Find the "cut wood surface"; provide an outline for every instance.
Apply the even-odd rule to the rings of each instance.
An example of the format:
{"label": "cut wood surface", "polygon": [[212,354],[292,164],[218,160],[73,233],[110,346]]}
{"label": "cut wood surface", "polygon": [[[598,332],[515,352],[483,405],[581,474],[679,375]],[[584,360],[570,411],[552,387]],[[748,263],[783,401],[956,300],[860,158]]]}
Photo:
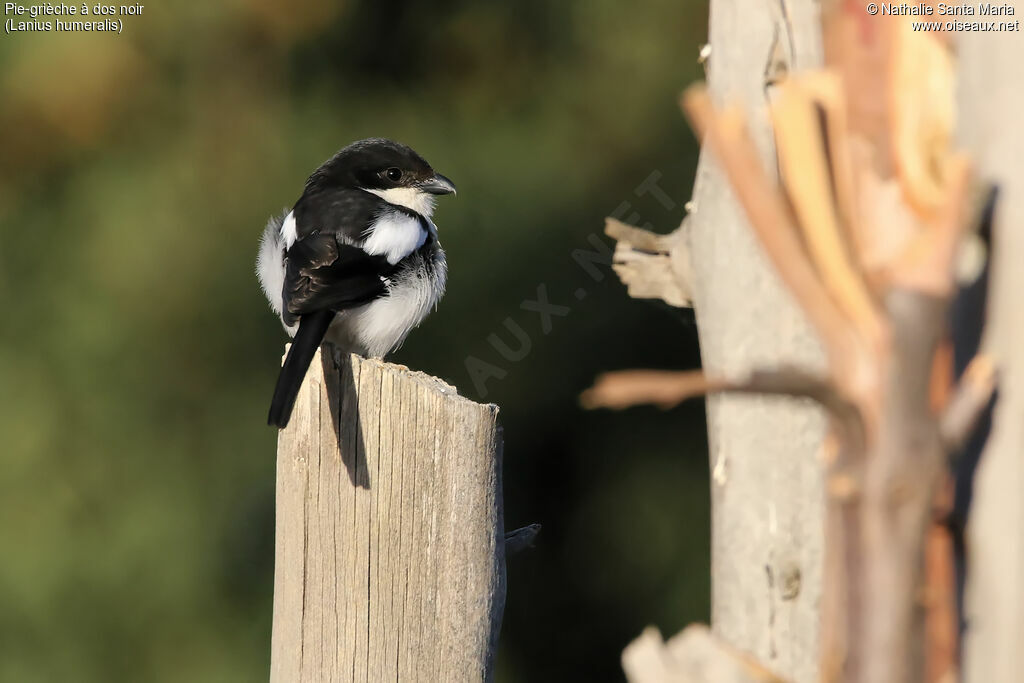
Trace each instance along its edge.
{"label": "cut wood surface", "polygon": [[341,353],[326,345],[315,358],[300,393],[289,426],[278,435],[276,553],[271,669],[272,683],[403,680],[444,681],[489,679],[505,595],[504,544],[500,477],[501,442],[496,406],[473,403],[439,380],[400,366]]}

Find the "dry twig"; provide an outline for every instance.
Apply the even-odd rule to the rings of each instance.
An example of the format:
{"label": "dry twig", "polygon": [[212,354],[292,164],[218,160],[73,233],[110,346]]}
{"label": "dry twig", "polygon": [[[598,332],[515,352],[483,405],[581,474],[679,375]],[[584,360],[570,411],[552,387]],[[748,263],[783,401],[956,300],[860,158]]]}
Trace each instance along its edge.
{"label": "dry twig", "polygon": [[706,626],[694,624],[688,627],[665,643],[657,629],[649,627],[624,650],[622,657],[624,670],[630,683],[787,683],[783,679],[757,662],[748,655],[735,649],[712,634]]}
{"label": "dry twig", "polygon": [[976,424],[990,402],[996,387],[996,378],[995,365],[992,358],[985,354],[980,354],[971,361],[963,375],[951,399],[945,408],[939,423],[940,436],[947,452],[953,454],[957,453],[970,436]]}

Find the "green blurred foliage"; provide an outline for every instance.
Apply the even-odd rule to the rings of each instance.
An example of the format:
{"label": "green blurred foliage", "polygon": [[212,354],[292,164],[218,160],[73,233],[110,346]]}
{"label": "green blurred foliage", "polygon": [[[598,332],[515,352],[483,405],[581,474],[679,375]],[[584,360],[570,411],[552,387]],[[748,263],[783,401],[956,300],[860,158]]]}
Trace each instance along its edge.
{"label": "green blurred foliage", "polygon": [[[141,17],[126,18],[123,34],[20,33],[0,40],[0,349],[0,681],[255,681],[267,678],[272,593],[274,433],[263,421],[285,336],[259,293],[252,263],[265,218],[294,202],[309,171],[346,142],[371,135],[393,137],[413,146],[460,186],[458,198],[443,200],[436,217],[451,265],[449,294],[394,359],[445,378],[471,397],[499,403],[506,431],[505,500],[509,527],[538,521],[545,526],[536,548],[510,560],[508,603],[499,659],[499,681],[616,680],[620,648],[650,622],[671,633],[708,611],[708,493],[702,406],[664,412],[582,413],[575,397],[602,370],[626,367],[692,367],[699,362],[692,316],[629,298],[607,268],[596,283],[570,257],[622,202],[663,232],[678,225],[689,191],[697,148],[676,107],[677,92],[700,74],[695,58],[707,26],[704,3],[518,0],[514,3],[450,0],[419,2],[226,0],[148,5]],[[540,286],[570,311],[545,335],[537,315],[520,307]],[[506,317],[530,333],[531,351],[521,362],[504,361],[487,340],[492,333],[513,344]],[[479,397],[464,366],[471,354],[507,372]],[[671,210],[633,190],[653,172],[676,202]]]}

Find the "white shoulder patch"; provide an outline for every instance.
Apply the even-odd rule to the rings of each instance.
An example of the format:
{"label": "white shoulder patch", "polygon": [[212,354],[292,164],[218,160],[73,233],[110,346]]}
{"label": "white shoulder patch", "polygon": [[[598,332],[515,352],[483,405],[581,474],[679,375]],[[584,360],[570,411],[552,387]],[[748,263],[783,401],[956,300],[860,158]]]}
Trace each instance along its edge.
{"label": "white shoulder patch", "polygon": [[293,211],[290,211],[285,218],[281,227],[281,236],[284,242],[286,249],[290,249],[297,239],[297,226]]}
{"label": "white shoulder patch", "polygon": [[426,242],[427,234],[418,219],[398,212],[388,212],[378,218],[367,232],[367,237],[361,248],[366,252],[373,255],[384,255],[390,264],[395,264],[421,247]]}

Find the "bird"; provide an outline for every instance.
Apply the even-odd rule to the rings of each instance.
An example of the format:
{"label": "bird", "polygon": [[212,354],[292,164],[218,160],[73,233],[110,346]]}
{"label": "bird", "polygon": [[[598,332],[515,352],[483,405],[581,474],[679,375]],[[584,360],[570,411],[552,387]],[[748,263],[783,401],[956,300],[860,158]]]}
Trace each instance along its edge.
{"label": "bird", "polygon": [[319,346],[325,339],[346,350],[370,358],[382,358],[400,346],[412,329],[419,325],[443,296],[447,280],[447,263],[433,218],[436,197],[456,193],[456,186],[409,146],[384,138],[370,138],[350,143],[313,171],[294,207],[269,218],[260,241],[256,269],[261,288],[288,335],[293,339],[275,386],[267,423],[278,428],[286,427],[305,375]]}

